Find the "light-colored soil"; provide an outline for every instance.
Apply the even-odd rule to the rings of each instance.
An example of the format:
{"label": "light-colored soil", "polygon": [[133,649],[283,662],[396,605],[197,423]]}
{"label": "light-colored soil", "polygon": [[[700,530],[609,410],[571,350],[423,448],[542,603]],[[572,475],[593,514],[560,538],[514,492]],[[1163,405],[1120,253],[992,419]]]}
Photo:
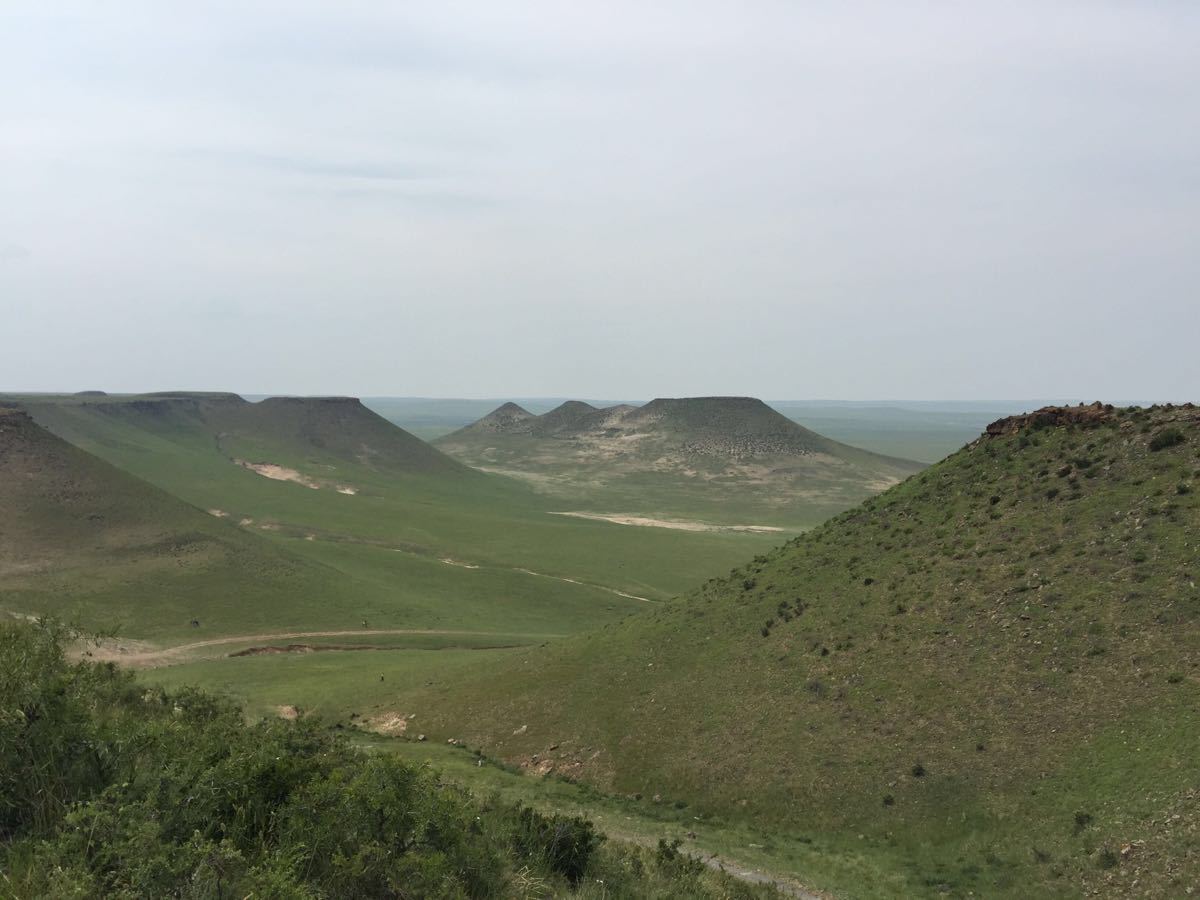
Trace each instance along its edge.
{"label": "light-colored soil", "polygon": [[407,730],[409,717],[396,713],[385,713],[365,719],[365,727],[369,730],[387,736],[397,736],[405,734]]}
{"label": "light-colored soil", "polygon": [[254,463],[243,460],[233,460],[239,465],[264,477],[275,480],[294,482],[315,490],[320,489],[320,485],[315,481],[297,470],[270,463]]}
{"label": "light-colored soil", "polygon": [[458,561],[451,558],[441,558],[441,562],[447,565],[468,569],[480,569],[479,565]]}
{"label": "light-colored soil", "polygon": [[616,524],[646,527],[655,527],[698,532],[735,532],[758,533],[778,533],[786,530],[780,527],[760,525],[727,525],[685,520],[666,520],[639,516],[592,513],[577,511],[552,512],[555,515],[610,522]]}
{"label": "light-colored soil", "polygon": [[493,632],[458,630],[400,629],[356,629],[342,630],[268,633],[226,636],[167,647],[158,647],[145,641],[106,639],[77,648],[77,655],[99,661],[112,661],[131,668],[151,668],[209,657],[225,655],[221,652],[206,652],[219,647],[243,643],[255,644],[273,641],[328,637],[418,635],[485,636]]}

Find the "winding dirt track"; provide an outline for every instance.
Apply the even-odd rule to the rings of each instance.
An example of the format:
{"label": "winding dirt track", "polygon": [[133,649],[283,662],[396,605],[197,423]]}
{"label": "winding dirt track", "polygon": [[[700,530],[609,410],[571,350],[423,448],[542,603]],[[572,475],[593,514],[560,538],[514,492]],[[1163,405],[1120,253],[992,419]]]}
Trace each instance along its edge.
{"label": "winding dirt track", "polygon": [[[507,636],[488,631],[408,629],[356,629],[351,630],[302,631],[231,635],[162,648],[150,648],[140,645],[133,649],[121,649],[120,642],[107,641],[91,649],[91,658],[100,661],[113,661],[132,668],[150,668],[180,661],[183,656],[192,659],[221,654],[191,654],[209,648],[232,644],[328,637],[417,635],[466,636]],[[521,635],[532,639],[549,638],[562,635]]]}

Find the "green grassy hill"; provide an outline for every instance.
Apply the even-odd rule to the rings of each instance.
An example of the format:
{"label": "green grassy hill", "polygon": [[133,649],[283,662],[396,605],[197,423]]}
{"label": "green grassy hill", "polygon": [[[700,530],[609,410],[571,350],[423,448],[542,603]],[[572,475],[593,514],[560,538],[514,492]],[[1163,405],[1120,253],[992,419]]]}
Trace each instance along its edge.
{"label": "green grassy hill", "polygon": [[105,418],[164,436],[204,436],[224,457],[252,462],[321,467],[333,473],[346,464],[387,472],[468,475],[468,470],[427,444],[367,409],[357,399],[345,397],[273,397],[251,404],[235,394],[191,392],[165,392],[136,396],[28,396],[12,398],[48,427],[67,437],[87,441],[97,419]]}
{"label": "green grassy hill", "polygon": [[[770,536],[750,534],[695,534],[657,529],[634,529],[553,515],[554,506],[520,482],[467,469],[350,401],[265,401],[251,405],[232,395],[171,394],[96,398],[29,396],[17,398],[41,425],[82,449],[208,513],[213,524],[250,534],[336,580],[325,603],[292,601],[285,592],[269,604],[239,605],[231,588],[229,614],[204,620],[204,626],[228,634],[358,627],[363,619],[378,629],[422,628],[526,635],[531,641],[592,627],[674,593],[773,542]],[[121,612],[120,621],[97,624],[128,625],[130,636],[158,638],[170,636],[152,615],[130,618]],[[154,608],[153,590],[130,592],[127,606]],[[62,594],[54,608],[61,609],[81,584]],[[37,611],[31,600],[21,611]]]}
{"label": "green grassy hill", "polygon": [[695,813],[776,826],[781,844],[802,839],[858,861],[855,874],[815,858],[797,877],[849,896],[1077,896],[1091,890],[1119,896],[1177,896],[1200,882],[1200,562],[1200,410],[1189,406],[1146,410],[1075,406],[997,422],[983,438],[885,493],[670,604],[562,641],[400,696],[395,709],[417,714],[426,732],[456,737],[529,767],[584,779],[609,790],[690,805]]}
{"label": "green grassy hill", "polygon": [[[391,599],[387,591],[291,553],[263,537],[213,517],[51,435],[20,411],[0,408],[0,609],[27,615],[49,613],[77,617],[89,625],[143,637],[210,636],[224,628],[271,630],[298,620],[325,627],[361,620],[363,610],[375,610]],[[189,624],[193,617],[201,621],[199,630]]]}
{"label": "green grassy hill", "polygon": [[624,405],[602,408],[571,400],[537,417],[510,402],[469,426],[436,440],[437,447],[473,466],[524,478],[546,495],[556,498],[566,511],[652,519],[694,519],[711,524],[760,524],[792,530],[810,526],[921,469],[921,464],[860,450],[818,435],[751,397],[659,398],[639,407]]}

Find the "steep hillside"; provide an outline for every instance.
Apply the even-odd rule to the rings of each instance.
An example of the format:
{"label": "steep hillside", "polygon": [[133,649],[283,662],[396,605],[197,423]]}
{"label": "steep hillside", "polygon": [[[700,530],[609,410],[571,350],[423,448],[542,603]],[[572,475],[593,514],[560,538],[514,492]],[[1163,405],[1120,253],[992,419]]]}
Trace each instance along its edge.
{"label": "steep hillside", "polygon": [[[375,609],[385,593],[369,584],[356,583],[329,568],[301,559],[261,537],[213,517],[51,435],[21,411],[0,408],[0,610],[24,614],[51,613],[79,617],[91,627],[120,628],[125,635],[152,637],[197,633],[202,637],[234,628],[275,628],[299,619],[347,626],[367,610]],[[201,632],[188,624],[198,618]]]}
{"label": "steep hillside", "polygon": [[889,486],[921,468],[918,463],[881,456],[829,440],[801,426],[752,397],[657,399],[639,408],[627,405],[599,408],[573,400],[537,417],[509,403],[478,422],[435,441],[439,448],[473,466],[524,478],[544,493],[586,506],[582,512],[669,518],[692,517],[719,524],[745,521],[794,528],[810,525]]}
{"label": "steep hillside", "polygon": [[995,423],[983,437],[942,462],[809,533],[666,606],[589,634],[523,653],[502,670],[400,697],[397,708],[419,714],[427,731],[452,735],[526,765],[590,780],[615,791],[690,803],[698,813],[756,820],[866,860],[894,881],[829,882],[850,896],[1075,896],[1092,889],[1119,896],[1178,896],[1200,882],[1200,412],[1192,406],[1143,410],[1094,406],[1052,409]]}
{"label": "steep hillside", "polygon": [[45,426],[71,440],[87,441],[99,420],[108,419],[155,433],[201,435],[230,460],[258,465],[271,464],[332,470],[345,463],[385,472],[429,474],[468,474],[463,466],[364,407],[357,399],[345,397],[275,397],[251,404],[235,394],[184,392],[165,392],[136,396],[104,397],[23,397],[15,399]]}

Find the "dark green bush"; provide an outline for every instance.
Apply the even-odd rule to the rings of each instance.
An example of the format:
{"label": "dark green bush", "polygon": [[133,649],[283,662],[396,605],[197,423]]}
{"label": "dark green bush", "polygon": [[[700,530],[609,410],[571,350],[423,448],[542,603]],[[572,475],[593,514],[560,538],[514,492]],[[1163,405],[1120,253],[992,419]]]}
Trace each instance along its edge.
{"label": "dark green bush", "polygon": [[595,830],[591,822],[581,817],[569,817],[556,814],[548,817],[529,807],[523,807],[519,812],[515,843],[517,851],[523,856],[566,878],[571,885],[578,884],[587,870],[589,861],[603,839]]}
{"label": "dark green bush", "polygon": [[655,860],[657,867],[675,881],[696,879],[704,870],[706,866],[702,860],[680,849],[682,845],[682,840],[674,839],[669,842],[660,838],[655,853]]}
{"label": "dark green bush", "polygon": [[1185,437],[1181,430],[1175,427],[1168,427],[1156,433],[1151,439],[1149,443],[1149,447],[1151,451],[1157,451],[1181,444],[1185,441]]}

